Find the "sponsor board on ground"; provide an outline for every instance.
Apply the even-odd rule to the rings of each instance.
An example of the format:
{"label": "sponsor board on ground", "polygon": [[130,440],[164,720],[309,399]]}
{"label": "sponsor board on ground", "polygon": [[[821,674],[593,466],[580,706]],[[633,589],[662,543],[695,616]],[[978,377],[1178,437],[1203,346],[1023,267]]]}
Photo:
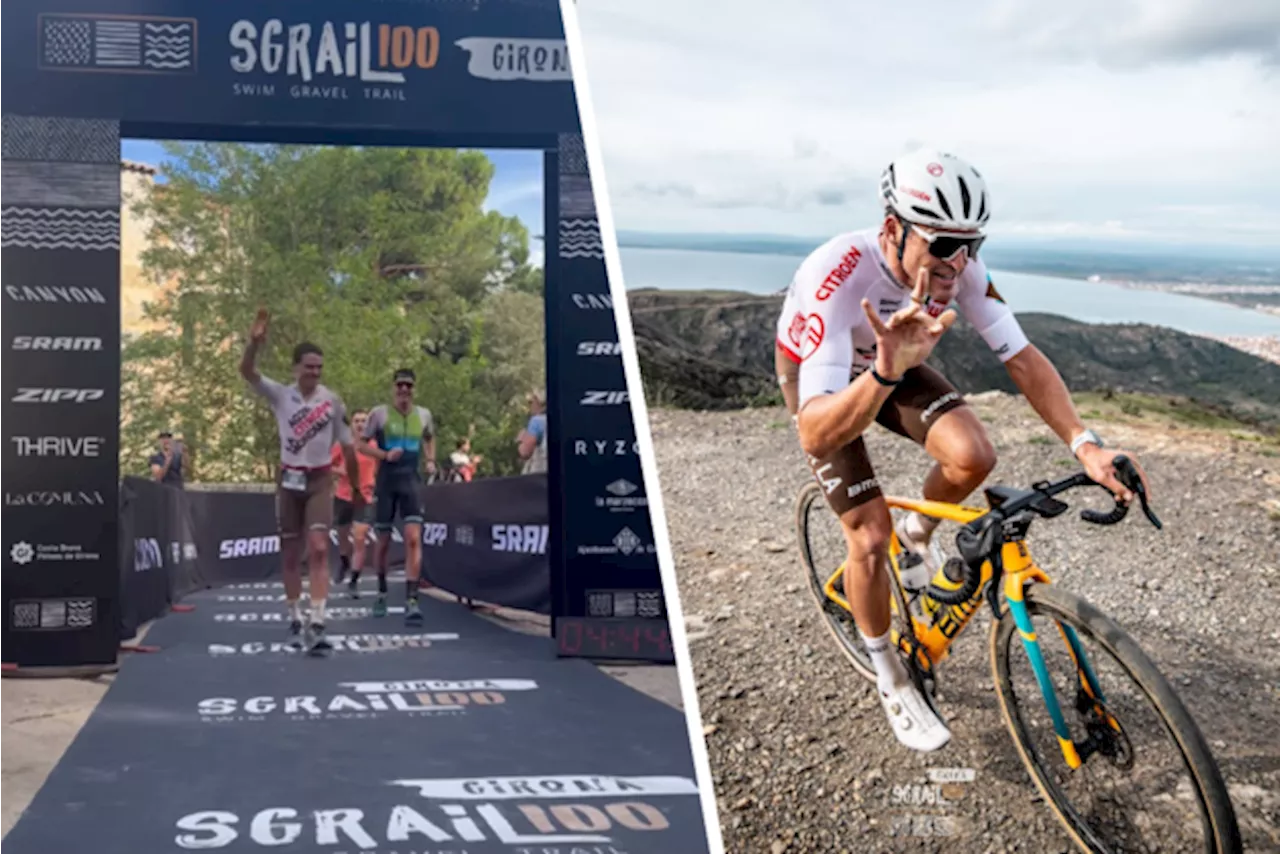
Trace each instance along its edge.
{"label": "sponsor board on ground", "polygon": [[[373,653],[405,649],[425,649],[438,642],[459,640],[458,633],[407,633],[403,634],[330,634],[326,636],[336,652]],[[213,657],[235,656],[247,656],[269,654],[301,654],[301,650],[282,640],[278,642],[256,642],[208,644],[207,653]]]}
{"label": "sponsor board on ground", "polygon": [[471,711],[504,704],[509,693],[532,691],[538,687],[535,681],[522,679],[428,680],[345,682],[316,694],[285,696],[218,697],[202,699],[197,705],[197,715],[205,723],[262,722],[279,720],[304,721],[346,719],[370,719],[399,714],[414,716],[462,716]]}
{"label": "sponsor board on ground", "polygon": [[[675,776],[558,775],[560,776],[393,780],[386,784],[403,792],[404,802],[377,808],[360,808],[339,803],[323,808],[268,807],[251,814],[215,809],[191,813],[176,820],[175,843],[184,850],[220,850],[238,842],[237,851],[254,846],[269,848],[297,844],[335,851],[388,854],[411,851],[415,854],[442,854],[466,850],[461,844],[491,843],[511,846],[512,854],[626,854],[626,843],[642,834],[659,834],[671,830],[668,805],[672,797],[697,798],[694,780]],[[668,848],[676,839],[653,841]]]}

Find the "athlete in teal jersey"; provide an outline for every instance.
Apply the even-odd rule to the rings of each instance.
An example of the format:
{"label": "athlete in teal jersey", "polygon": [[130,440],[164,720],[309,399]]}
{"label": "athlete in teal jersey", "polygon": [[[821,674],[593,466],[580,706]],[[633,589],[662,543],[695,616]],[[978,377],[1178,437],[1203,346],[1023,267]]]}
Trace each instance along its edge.
{"label": "athlete in teal jersey", "polygon": [[421,532],[423,519],[419,491],[422,484],[421,471],[423,458],[429,472],[435,468],[435,425],[430,411],[413,403],[415,376],[411,369],[399,369],[394,376],[394,404],[374,407],[364,428],[364,438],[376,440],[376,445],[359,445],[360,452],[381,460],[375,483],[375,528],[377,535],[375,558],[379,582],[379,595],[374,607],[375,616],[385,615],[387,590],[386,578],[389,547],[394,520],[398,511],[404,523],[406,574],[406,624],[421,625],[422,617],[418,601],[418,592],[422,558]]}

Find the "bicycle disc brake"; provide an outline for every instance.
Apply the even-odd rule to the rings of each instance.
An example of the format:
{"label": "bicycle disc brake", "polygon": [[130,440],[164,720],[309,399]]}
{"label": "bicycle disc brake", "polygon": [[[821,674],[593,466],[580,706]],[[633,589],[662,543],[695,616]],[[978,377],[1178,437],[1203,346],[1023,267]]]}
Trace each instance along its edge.
{"label": "bicycle disc brake", "polygon": [[1077,743],[1077,749],[1082,761],[1086,761],[1094,754],[1101,754],[1116,768],[1127,771],[1133,769],[1134,753],[1132,744],[1118,718],[1100,701],[1081,688],[1077,688],[1075,708],[1086,730],[1086,737],[1082,743]]}

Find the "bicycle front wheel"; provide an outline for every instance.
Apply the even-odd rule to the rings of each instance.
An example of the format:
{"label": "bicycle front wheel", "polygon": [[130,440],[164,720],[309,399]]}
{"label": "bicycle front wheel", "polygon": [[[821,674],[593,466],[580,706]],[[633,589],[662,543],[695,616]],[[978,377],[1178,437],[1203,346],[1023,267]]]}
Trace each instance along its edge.
{"label": "bicycle front wheel", "polygon": [[859,674],[875,685],[877,678],[875,670],[851,614],[826,595],[825,583],[846,559],[847,548],[839,519],[827,503],[820,486],[811,480],[799,491],[795,509],[798,542],[807,583],[817,605],[820,616],[842,651]]}
{"label": "bicycle front wheel", "polygon": [[[1078,596],[1046,584],[1036,583],[1027,586],[1025,602],[1046,668],[1073,742],[1078,745],[1083,764],[1074,770],[1068,767],[1024,644],[1006,604],[991,631],[993,677],[1002,711],[1019,753],[1041,793],[1080,849],[1091,852],[1144,852],[1201,851],[1216,854],[1242,851],[1240,835],[1224,781],[1200,730],[1172,687],[1141,648],[1112,620]],[[1071,629],[1095,679],[1083,675],[1063,627]],[[1101,701],[1090,688],[1096,684]]]}

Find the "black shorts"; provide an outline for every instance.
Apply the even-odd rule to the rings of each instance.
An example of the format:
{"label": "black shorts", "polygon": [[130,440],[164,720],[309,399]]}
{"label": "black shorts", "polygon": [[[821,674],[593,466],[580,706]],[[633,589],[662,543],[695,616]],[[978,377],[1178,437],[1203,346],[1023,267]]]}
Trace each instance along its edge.
{"label": "black shorts", "polygon": [[413,474],[398,474],[391,476],[378,478],[375,484],[375,495],[376,508],[374,528],[379,531],[390,531],[398,513],[405,524],[422,524],[423,514],[420,493],[421,481],[419,477]]}
{"label": "black shorts", "polygon": [[364,503],[357,513],[353,502],[339,498],[334,498],[334,524],[337,528],[354,524],[372,525],[374,521],[374,509],[371,503]]}
{"label": "black shorts", "polygon": [[[893,432],[923,445],[931,427],[942,414],[966,405],[963,397],[943,375],[927,365],[921,365],[906,372],[902,381],[884,402],[875,421]],[[808,462],[832,509],[840,515],[883,495],[867,452],[864,440],[860,437],[822,459],[810,457]]]}

